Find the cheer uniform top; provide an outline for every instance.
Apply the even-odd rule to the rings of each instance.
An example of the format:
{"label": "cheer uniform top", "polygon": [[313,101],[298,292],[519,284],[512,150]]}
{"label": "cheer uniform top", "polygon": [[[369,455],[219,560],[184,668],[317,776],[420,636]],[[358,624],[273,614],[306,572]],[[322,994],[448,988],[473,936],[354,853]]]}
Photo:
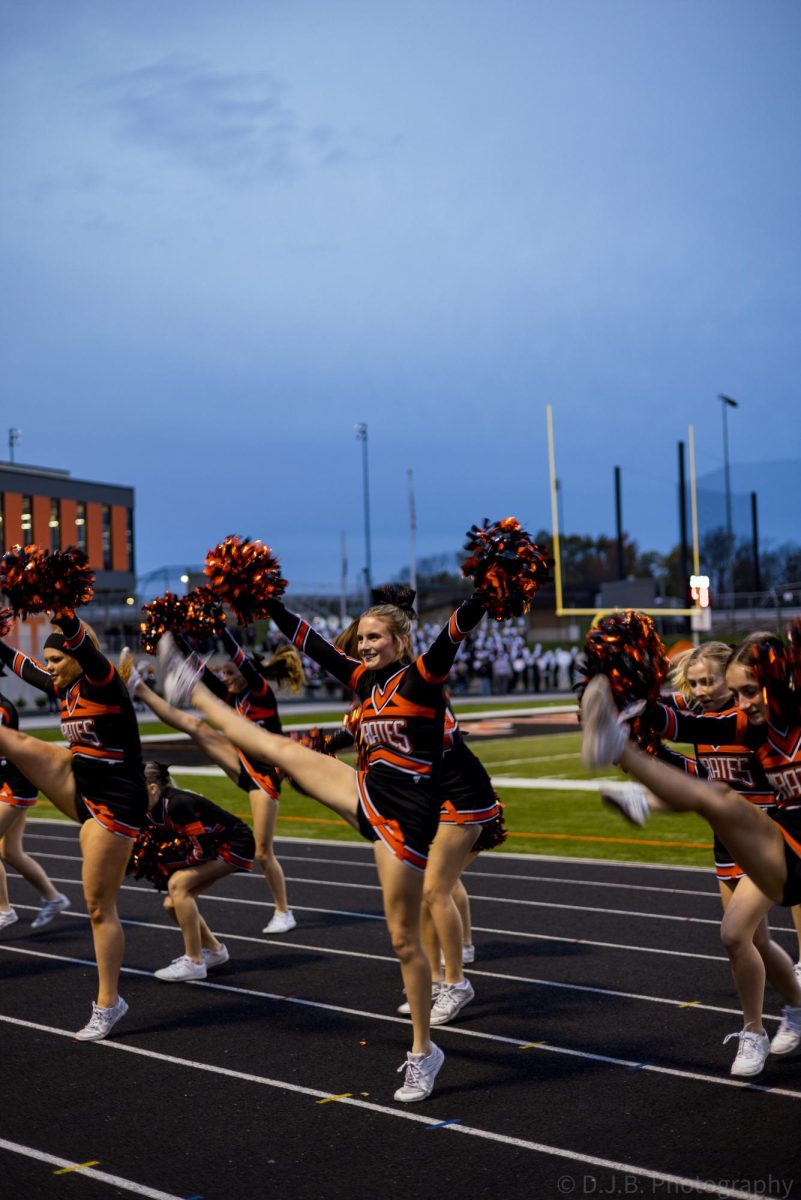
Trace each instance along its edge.
{"label": "cheer uniform top", "polygon": [[252,871],[255,848],[253,833],[245,822],[200,794],[186,790],[168,787],[147,815],[143,832],[155,828],[160,836],[182,834],[187,842],[183,860],[171,863],[171,871],[196,865],[220,858],[242,871]]}
{"label": "cheer uniform top", "polygon": [[[33,807],[37,802],[37,789],[16,767],[9,759],[0,757],[0,801],[12,807],[23,809]],[[0,725],[16,730],[19,729],[18,711],[12,701],[0,693]]]}
{"label": "cheer uniform top", "polygon": [[[697,731],[693,733],[694,726],[689,726],[690,736],[686,739],[694,745],[695,759],[690,759],[676,752],[664,749],[660,750],[660,757],[682,768],[689,774],[726,784],[770,815],[776,803],[776,798],[754,753],[743,743],[749,726],[745,713],[731,705],[714,713],[700,713],[689,707],[684,697],[676,693],[665,708],[693,719],[708,716],[716,721],[717,737],[721,736],[721,718],[734,720],[734,732],[731,744],[708,743],[700,741]],[[735,881],[747,873],[736,862],[716,833],[714,833],[714,858],[717,878],[726,881]],[[670,722],[666,736],[671,740],[686,740],[674,737],[672,730],[674,723]]]}
{"label": "cheer uniform top", "polygon": [[91,817],[111,833],[131,840],[135,839],[147,812],[147,791],[145,783],[139,730],[132,702],[114,667],[89,638],[83,625],[74,614],[64,614],[52,622],[65,634],[64,653],[75,658],[83,672],[62,694],[42,664],[0,641],[0,657],[23,680],[49,695],[57,696],[61,703],[61,729],[72,756],[72,768],[76,783],[76,804],[79,820],[83,823]]}
{"label": "cheer uniform top", "polygon": [[429,847],[437,828],[441,803],[438,777],[443,747],[445,712],[444,684],[461,643],[485,613],[484,603],[475,595],[458,607],[431,646],[410,665],[395,661],[379,669],[370,669],[360,660],[349,657],[318,635],[308,623],[276,601],[270,603],[270,615],[279,629],[301,650],[356,694],[361,707],[359,731],[361,763],[357,772],[359,804],[358,815],[361,832],[369,840],[379,840],[407,865],[421,871],[425,869]]}
{"label": "cheer uniform top", "polygon": [[[257,666],[245,653],[228,629],[224,628],[221,636],[227,652],[245,680],[247,686],[238,694],[232,694],[217,675],[205,668],[202,680],[213,693],[235,709],[238,714],[269,732],[281,734],[282,728],[275,695],[269,683]],[[242,750],[237,749],[241,765],[237,786],[246,793],[259,788],[273,799],[278,800],[280,789],[280,775],[274,766],[264,761],[247,757]]]}
{"label": "cheer uniform top", "polygon": [[[789,907],[801,902],[801,723],[797,717],[793,720],[782,719],[774,714],[760,726],[749,725],[740,709],[715,717],[673,713],[663,706],[656,706],[661,711],[664,725],[663,735],[682,741],[717,741],[724,745],[739,741],[740,745],[750,750],[759,765],[772,795],[774,807],[766,809],[777,825],[784,839],[787,876],[782,904]],[[726,775],[711,777],[734,786]],[[658,716],[654,730],[660,733]]]}
{"label": "cheer uniform top", "polygon": [[[501,826],[503,808],[484,766],[466,744],[446,691],[443,746],[439,774],[439,789],[442,800],[438,822],[448,824],[486,826],[496,822]],[[362,744],[359,737],[361,707],[355,704],[343,719],[344,728],[325,738],[325,752],[331,754],[355,745],[361,761]],[[485,844],[479,848],[488,848],[505,840],[505,833],[499,828],[492,837],[483,838]]]}

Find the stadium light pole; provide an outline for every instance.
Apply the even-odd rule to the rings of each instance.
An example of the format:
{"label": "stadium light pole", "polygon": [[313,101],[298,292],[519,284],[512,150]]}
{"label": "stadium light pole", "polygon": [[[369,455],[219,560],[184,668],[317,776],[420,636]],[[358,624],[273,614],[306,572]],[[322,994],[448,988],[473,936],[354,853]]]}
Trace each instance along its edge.
{"label": "stadium light pole", "polygon": [[363,504],[364,508],[365,543],[365,562],[364,575],[365,581],[366,603],[369,608],[372,583],[370,522],[369,483],[368,456],[368,426],[364,421],[355,425],[355,438],[362,443]]}
{"label": "stadium light pole", "polygon": [[734,549],[733,536],[732,504],[728,439],[728,424],[727,419],[728,409],[740,407],[735,399],[723,394],[718,394],[718,398],[722,403],[723,425],[724,473],[726,515],[727,546],[729,557],[729,591],[733,592],[734,583],[733,554]]}

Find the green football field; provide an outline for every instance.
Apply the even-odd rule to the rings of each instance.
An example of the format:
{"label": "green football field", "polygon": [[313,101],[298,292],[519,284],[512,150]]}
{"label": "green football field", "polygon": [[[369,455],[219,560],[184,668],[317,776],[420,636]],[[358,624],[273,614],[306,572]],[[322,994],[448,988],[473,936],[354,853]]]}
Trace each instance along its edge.
{"label": "green football field", "polygon": [[[711,830],[698,817],[655,814],[643,829],[631,825],[601,803],[597,789],[587,790],[589,778],[580,761],[578,732],[542,736],[489,739],[470,737],[470,746],[486,765],[504,805],[508,840],[496,853],[508,852],[706,866],[711,865]],[[285,784],[282,789],[278,835],[360,841],[359,835],[327,809]],[[219,772],[204,775],[173,773],[179,786],[196,790],[248,821],[250,817],[247,797]],[[40,801],[31,818],[61,816],[48,802]],[[143,734],[166,731],[155,723],[142,725]],[[609,777],[622,778],[613,768],[604,773]],[[49,739],[60,734],[55,730],[45,732]],[[515,779],[515,786],[504,785],[504,779]],[[315,719],[322,721],[324,714],[316,714]],[[473,711],[482,706],[470,704]]]}

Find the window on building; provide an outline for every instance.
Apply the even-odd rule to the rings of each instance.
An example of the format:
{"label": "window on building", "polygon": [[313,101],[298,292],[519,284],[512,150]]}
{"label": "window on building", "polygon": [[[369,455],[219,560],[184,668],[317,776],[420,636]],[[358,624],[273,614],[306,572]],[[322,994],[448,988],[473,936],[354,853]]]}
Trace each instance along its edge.
{"label": "window on building", "polygon": [[21,523],[22,541],[25,543],[31,543],[33,532],[33,505],[31,496],[22,496],[22,502]]}
{"label": "window on building", "polygon": [[76,505],[76,516],[75,520],[76,530],[76,545],[86,553],[87,545],[86,508],[85,502],[78,501]]}
{"label": "window on building", "polygon": [[50,529],[50,548],[53,553],[60,549],[60,528],[61,524],[60,503],[57,499],[51,499],[50,504],[49,529]]}
{"label": "window on building", "polygon": [[126,511],[126,537],[127,569],[132,572],[135,572],[134,550],[133,517],[133,510],[129,507]]}
{"label": "window on building", "polygon": [[102,513],[102,538],[103,568],[109,571],[112,567],[112,547],[111,524],[111,509],[109,505],[104,505]]}

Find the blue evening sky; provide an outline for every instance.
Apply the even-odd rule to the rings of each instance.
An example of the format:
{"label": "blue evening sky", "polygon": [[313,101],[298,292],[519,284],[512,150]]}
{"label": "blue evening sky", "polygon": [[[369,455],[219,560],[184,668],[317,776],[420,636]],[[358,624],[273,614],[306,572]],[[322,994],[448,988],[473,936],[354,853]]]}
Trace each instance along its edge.
{"label": "blue evening sky", "polygon": [[[569,532],[614,532],[613,466],[622,467],[624,523],[643,548],[666,549],[677,540],[676,447],[694,424],[699,474],[721,470],[721,391],[741,401],[728,420],[732,463],[798,459],[801,280],[801,5],[793,0],[335,0],[0,0],[0,90],[3,413],[24,435],[16,460],[136,486],[138,570],[201,561],[207,548],[231,531],[261,537],[274,547],[293,583],[337,582],[343,532],[353,578],[364,565],[361,460],[353,425],[368,422],[374,576],[388,578],[407,562],[407,470],[414,472],[420,555],[455,550],[472,521],[514,513],[533,529],[550,524],[544,406],[553,404],[565,523]],[[798,538],[767,470],[759,473],[765,539]]]}

